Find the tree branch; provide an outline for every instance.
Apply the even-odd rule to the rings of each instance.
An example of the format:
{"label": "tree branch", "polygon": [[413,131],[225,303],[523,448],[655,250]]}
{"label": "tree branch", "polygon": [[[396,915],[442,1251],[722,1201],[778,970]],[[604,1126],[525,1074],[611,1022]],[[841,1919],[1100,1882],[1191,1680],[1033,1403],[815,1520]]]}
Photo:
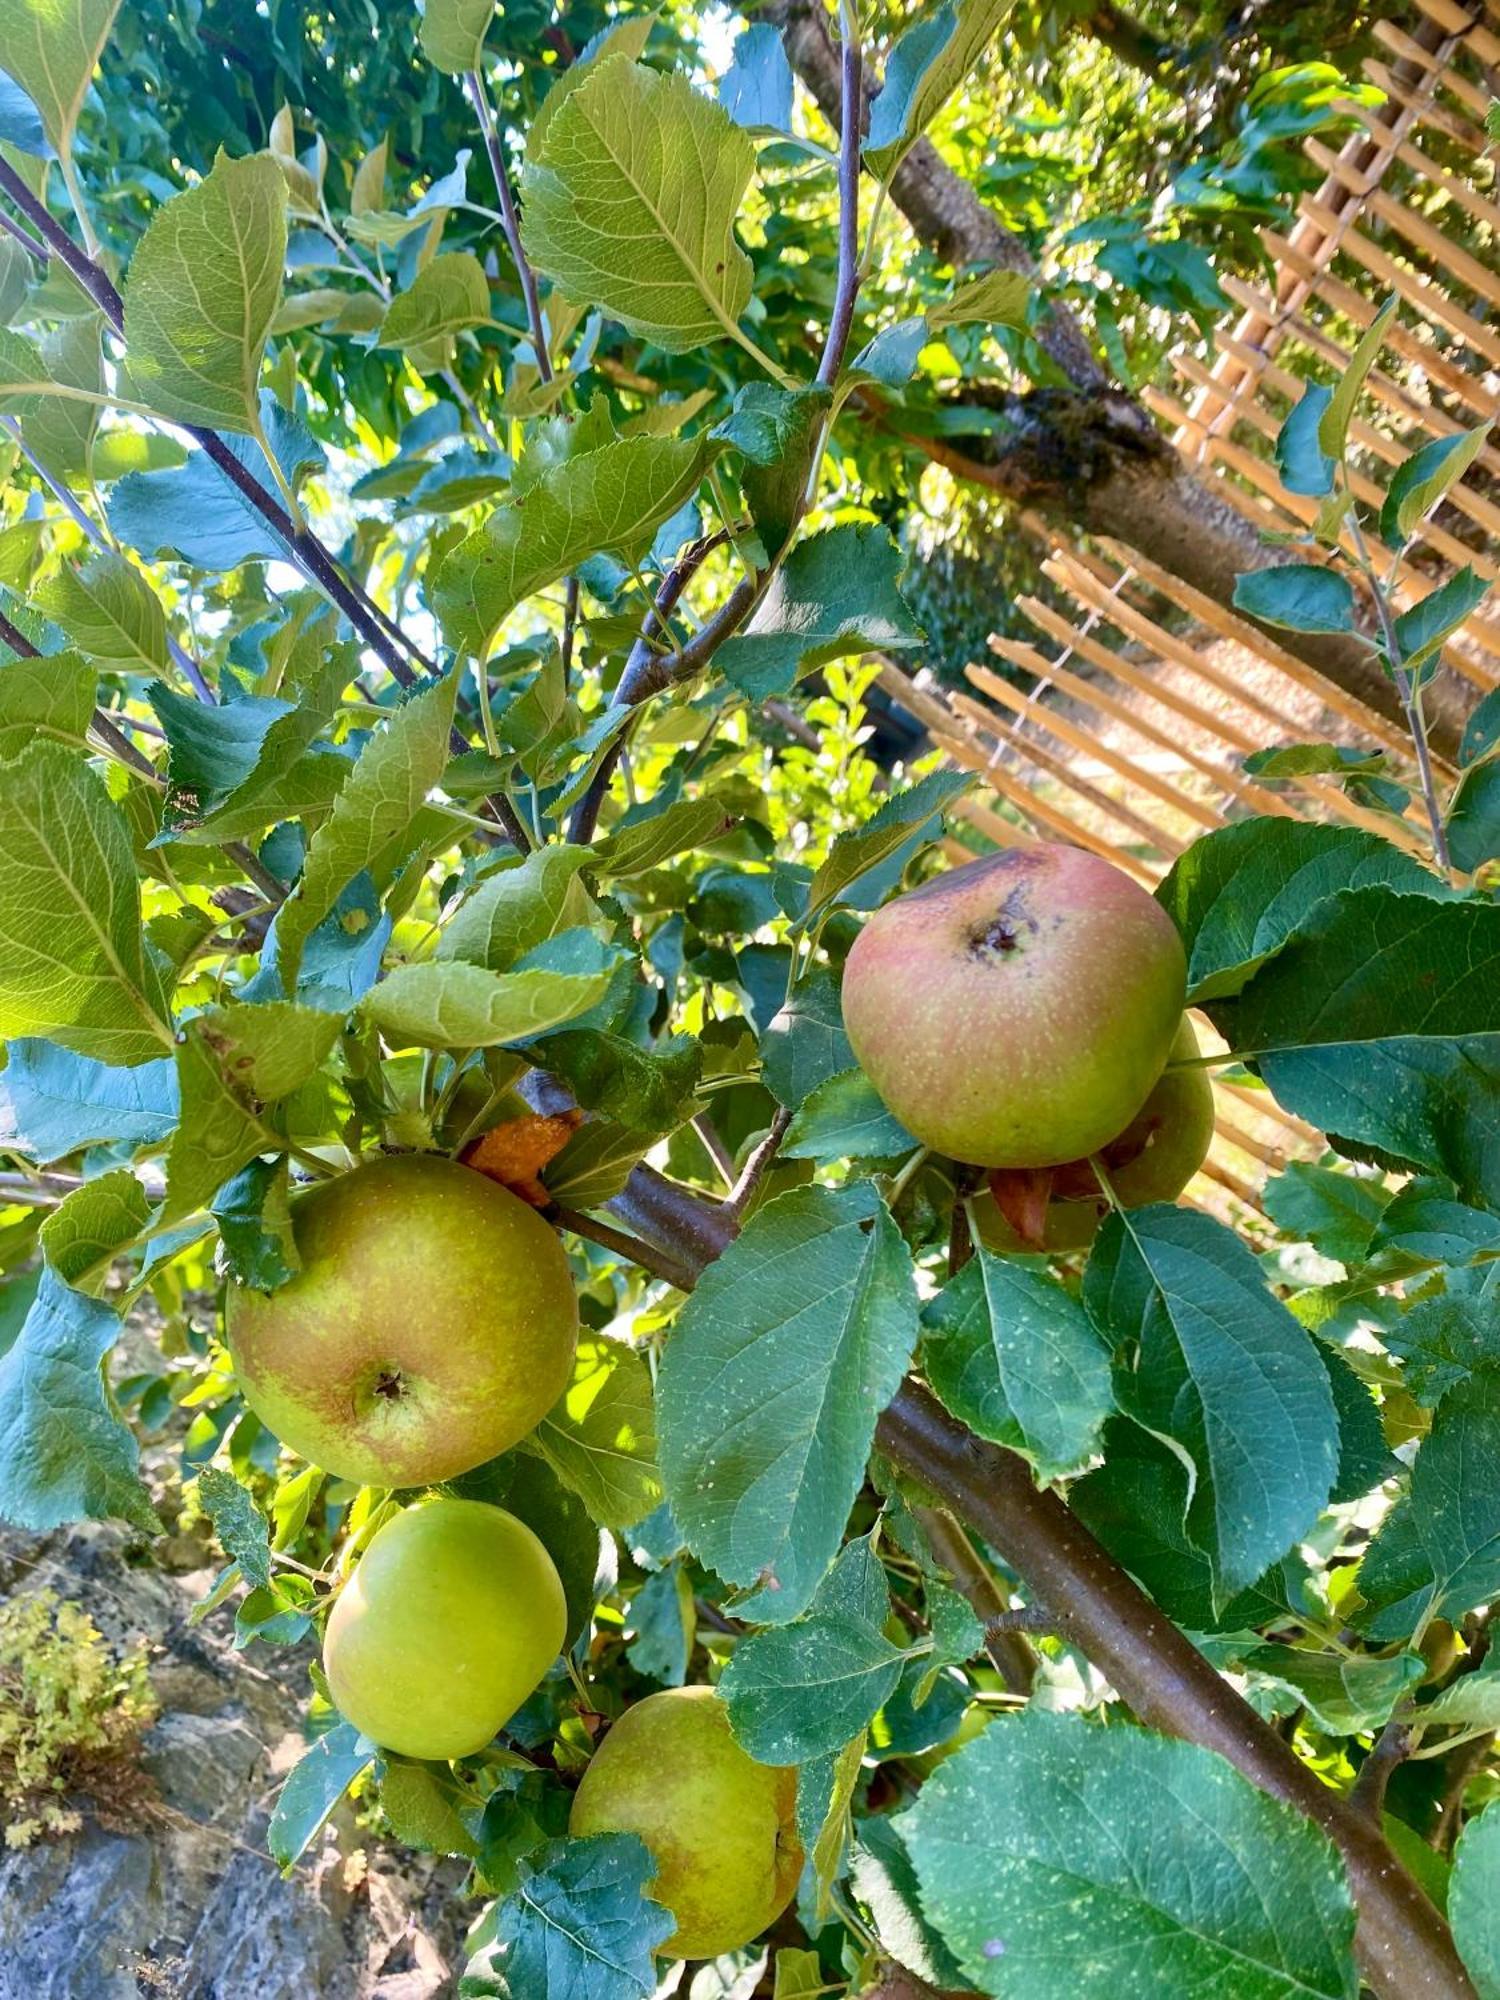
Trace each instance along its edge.
{"label": "tree branch", "polygon": [[[347,578],[315,535],[297,526],[282,505],[241,461],[218,433],[200,426],[181,426],[285,545],[294,563],[338,608],[400,686],[409,689],[418,684],[418,669],[434,677],[437,671],[351,578]],[[0,155],[0,189],[30,221],[116,331],[123,336],[123,301],[111,278],[72,239],[9,164]],[[485,802],[511,841],[524,855],[532,842],[509,800],[498,794]],[[27,233],[1,208],[0,224],[24,241]],[[456,728],[452,738],[455,752],[462,755],[471,745]]]}

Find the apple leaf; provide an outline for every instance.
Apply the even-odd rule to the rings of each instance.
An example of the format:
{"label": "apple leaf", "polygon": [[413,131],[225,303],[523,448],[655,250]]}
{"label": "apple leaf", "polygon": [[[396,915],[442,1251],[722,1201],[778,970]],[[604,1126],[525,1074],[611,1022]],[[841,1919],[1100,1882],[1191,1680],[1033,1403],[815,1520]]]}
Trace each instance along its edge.
{"label": "apple leaf", "polygon": [[1500,1202],[1500,907],[1483,901],[1441,900],[1371,887],[1345,890],[1319,906],[1293,939],[1258,971],[1239,997],[1209,1010],[1233,1050],[1254,1061],[1280,1104],[1324,1129],[1340,1150],[1370,1152],[1448,1177],[1464,1200]]}
{"label": "apple leaf", "polygon": [[651,1575],[630,1600],[626,1624],[635,1634],[626,1647],[633,1668],[645,1677],[672,1688],[685,1685],[695,1634],[695,1609],[691,1578],[683,1564],[675,1561]]}
{"label": "apple leaf", "polygon": [[1109,1355],[1084,1308],[1054,1277],[989,1252],[976,1243],[971,1261],[923,1308],[924,1369],[935,1392],[953,1413],[980,1435],[1031,1457],[1044,1481],[1078,1470],[1096,1449],[1099,1430],[1113,1406]]}
{"label": "apple leaf", "polygon": [[46,159],[54,156],[55,150],[48,139],[41,114],[31,97],[9,76],[0,71],[0,141],[34,158]]}
{"label": "apple leaf", "polygon": [[500,973],[456,960],[430,961],[396,968],[365,995],[361,1012],[393,1047],[478,1048],[528,1041],[585,1014],[608,994],[616,968],[614,961],[602,969],[577,972],[532,968]]}
{"label": "apple leaf", "polygon": [[143,576],[124,557],[109,550],[98,552],[76,569],[66,566],[33,593],[33,603],[58,625],[70,641],[89,658],[126,669],[164,671],[167,664],[166,623],[162,604]]}
{"label": "apple leaf", "polygon": [[272,1579],[268,1525],[248,1488],[229,1472],[210,1465],[199,1472],[196,1489],[198,1503],[211,1519],[221,1547],[237,1565],[246,1582],[253,1587],[269,1588]]}
{"label": "apple leaf", "polygon": [[427,0],[422,12],[420,32],[421,47],[428,60],[436,69],[453,76],[462,76],[465,72],[478,71],[485,37],[495,12],[495,0]]}
{"label": "apple leaf", "polygon": [[124,328],[128,377],[134,393],[158,413],[176,421],[254,435],[259,430],[259,378],[267,337],[280,302],[286,250],[286,186],[279,163],[267,152],[234,161],[221,151],[211,172],[200,184],[173,197],[156,211],[133,256],[124,293]]}
{"label": "apple leaf", "polygon": [[1160,1204],[1110,1216],[1099,1234],[1085,1273],[1084,1302],[1093,1320],[1120,1354],[1115,1387],[1122,1408],[1159,1437],[1170,1439],[1197,1471],[1187,1517],[1188,1537],[1213,1560],[1220,1596],[1250,1585],[1306,1531],[1328,1500],[1338,1466],[1338,1426],[1328,1374],[1312,1338],[1269,1289],[1254,1257],[1230,1230],[1204,1214]]}
{"label": "apple leaf", "polygon": [[387,849],[403,843],[430,791],[439,782],[447,758],[456,692],[455,673],[410,698],[366,745],[328,816],[312,837],[300,880],[277,916],[278,961],[284,986],[294,989],[303,946],[309,935],[333,909],[340,892],[362,870],[371,867]]}
{"label": "apple leaf", "polygon": [[1441,1179],[1414,1178],[1397,1191],[1384,1209],[1366,1251],[1372,1259],[1390,1250],[1436,1264],[1467,1266],[1482,1257],[1500,1256],[1500,1214],[1457,1201],[1450,1185]]}
{"label": "apple leaf", "polygon": [[114,1310],[71,1289],[54,1270],[44,1269],[20,1333],[0,1359],[0,1519],[39,1533],[82,1518],[119,1517],[154,1537],[162,1530],[139,1474],[137,1441],[115,1412],[102,1375],[103,1362],[122,1328]]}
{"label": "apple leaf", "polygon": [[649,2000],[659,1983],[653,1954],[675,1930],[675,1918],[645,1893],[657,1867],[645,1843],[635,1834],[604,1834],[552,1843],[521,1862],[518,1886],[501,1902],[495,1918],[495,1944],[468,1965],[464,1991],[518,2000],[583,2000],[585,1996],[607,1992],[613,2000]]}
{"label": "apple leaf", "polygon": [[891,1610],[884,1570],[868,1535],[849,1542],[819,1587],[806,1614],[791,1624],[776,1626],[742,1639],[719,1683],[736,1737],[758,1762],[774,1766],[801,1764],[838,1750],[866,1726],[893,1695],[908,1655],[886,1637],[883,1628]]}
{"label": "apple leaf", "polygon": [[1341,890],[1383,883],[1406,892],[1445,896],[1445,885],[1433,874],[1379,836],[1360,829],[1265,817],[1242,821],[1199,839],[1175,863],[1155,893],[1178,927],[1188,953],[1188,1000],[1196,1004],[1240,992],[1258,967],[1300,932],[1323,902]]}
{"label": "apple leaf", "polygon": [[47,1165],[88,1145],[105,1143],[127,1147],[160,1143],[169,1137],[179,1115],[175,1062],[169,1056],[130,1067],[114,1067],[76,1054],[44,1039],[18,1038],[9,1043],[5,1070],[0,1073],[0,1143]]}
{"label": "apple leaf", "polygon": [[1013,10],[1014,0],[942,0],[942,4],[904,30],[887,60],[883,85],[873,105],[863,152],[865,163],[878,180],[886,180],[966,77]]}
{"label": "apple leaf", "polygon": [[772,1016],[761,1038],[763,1080],[781,1105],[795,1112],[825,1081],[853,1067],[853,1053],[843,1030],[839,988],[830,970],[815,960],[789,993],[783,1006]]}
{"label": "apple leaf", "polygon": [[284,1144],[264,1115],[265,1109],[291,1094],[316,1070],[337,1040],[342,1024],[339,1015],[282,1002],[211,1007],[187,1021],[178,1046],[178,1075],[183,1115],[167,1156],[167,1196],[160,1219],[163,1224],[179,1221],[208,1206],[222,1186],[260,1153],[281,1151]]}
{"label": "apple leaf", "polygon": [[[800,674],[842,657],[874,649],[903,649],[920,644],[923,635],[898,587],[905,561],[886,528],[848,523],[821,531],[798,543],[772,580],[746,629],[721,645],[714,663],[739,691],[758,701],[789,692]],[[762,509],[767,505],[766,492],[758,488]]]}
{"label": "apple leaf", "polygon": [[89,1057],[130,1065],[160,1054],[172,1041],[159,971],[145,951],[141,922],[140,882],[127,821],[96,771],[61,744],[38,740],[4,766],[0,786],[0,848],[7,861],[0,879],[0,1035],[41,1035]]}
{"label": "apple leaf", "polygon": [[[0,0],[0,64],[15,80],[39,115],[49,148],[67,161],[71,157],[73,137],[82,105],[118,9],[119,0]],[[21,116],[14,130],[0,126],[0,137],[21,146],[35,156],[45,156],[27,119]],[[9,121],[16,121],[21,108],[11,100]]]}
{"label": "apple leaf", "polygon": [[1476,427],[1431,440],[1402,461],[1390,481],[1380,512],[1380,535],[1390,548],[1401,548],[1431,512],[1451,485],[1460,480],[1484,447],[1492,426],[1487,422]]}
{"label": "apple leaf", "polygon": [[1352,584],[1339,572],[1319,564],[1283,564],[1241,574],[1236,581],[1232,600],[1235,608],[1262,622],[1307,633],[1342,633],[1355,629],[1355,605]]}
{"label": "apple leaf", "polygon": [[39,1237],[48,1263],[66,1285],[95,1297],[103,1290],[113,1260],[145,1232],[153,1207],[139,1180],[127,1169],[121,1168],[95,1176],[71,1191],[43,1222]]}
{"label": "apple leaf", "polygon": [[1262,1794],[1221,1758],[1202,1748],[1124,1724],[1111,1727],[1030,1707],[1019,1716],[1001,1718],[942,1765],[897,1823],[915,1868],[924,1909],[970,1980],[986,1994],[1026,1994],[1029,2000],[1105,2000],[1106,1995],[1223,1990],[1243,2000],[1353,2000],[1359,1986],[1352,1950],[1355,1913],[1336,1848],[1309,1819]]}
{"label": "apple leaf", "polygon": [[523,241],[534,265],[573,299],[588,300],[633,333],[671,353],[686,353],[736,331],[751,294],[751,262],[734,239],[733,223],[755,167],[754,143],[717,103],[697,92],[683,75],[651,71],[619,52],[591,62],[584,77],[531,136],[523,179]]}
{"label": "apple leaf", "polygon": [[97,669],[70,651],[33,658],[17,659],[0,670],[0,760],[18,755],[40,736],[77,748],[83,746],[92,719],[98,679]]}
{"label": "apple leaf", "polygon": [[503,867],[484,877],[444,926],[435,952],[439,960],[458,959],[501,973],[534,948],[567,929],[587,926],[598,917],[598,908],[578,878],[580,869],[593,860],[587,848],[551,844],[537,848],[516,865]]}
{"label": "apple leaf", "polygon": [[628,821],[590,850],[590,867],[604,879],[619,880],[651,872],[678,855],[708,846],[734,830],[741,817],[722,797],[711,792],[701,797],[678,801],[646,817]]}
{"label": "apple leaf", "polygon": [[374,1763],[375,1748],[347,1721],[339,1721],[315,1741],[289,1773],[270,1819],[267,1837],[270,1854],[286,1875],[320,1831],[349,1788]]}
{"label": "apple leaf", "polygon": [[898,871],[916,848],[941,830],[941,814],[950,801],[971,786],[973,779],[960,771],[932,771],[905,790],[890,794],[864,825],[839,835],[810,885],[803,925],[810,928],[838,902],[862,909],[881,899],[888,874]]}
{"label": "apple leaf", "polygon": [[1322,383],[1305,383],[1302,394],[1283,423],[1275,441],[1275,461],[1283,485],[1289,493],[1320,498],[1333,491],[1336,468],[1334,459],[1328,456],[1319,441],[1319,428],[1332,397],[1332,389]]}
{"label": "apple leaf", "polygon": [[886,1158],[913,1150],[917,1142],[885,1107],[864,1073],[855,1066],[824,1079],[800,1102],[781,1146],[782,1157],[831,1161],[846,1158]]}
{"label": "apple leaf", "polygon": [[807,1608],[839,1549],[844,1523],[861,1484],[877,1417],[893,1395],[916,1344],[916,1302],[909,1254],[872,1184],[863,1181],[837,1191],[817,1187],[797,1188],[765,1204],[706,1273],[680,1313],[658,1376],[658,1422],[664,1483],[675,1517],[696,1554],[730,1582],[756,1591],[740,1613],[767,1623],[787,1623]]}
{"label": "apple leaf", "polygon": [[1492,1359],[1444,1393],[1414,1462],[1408,1500],[1392,1509],[1369,1544],[1357,1573],[1359,1591],[1376,1611],[1368,1630],[1379,1639],[1406,1637],[1432,1617],[1442,1616],[1454,1623],[1500,1591],[1500,1492],[1490,1472],[1500,1445],[1500,1368]]}
{"label": "apple leaf", "polygon": [[1489,1806],[1467,1824],[1456,1846],[1447,1907],[1455,1942],[1482,2000],[1500,2000],[1500,1812]]}
{"label": "apple leaf", "polygon": [[501,622],[526,598],[567,575],[588,557],[607,553],[628,562],[645,554],[655,529],[690,498],[700,482],[709,454],[705,438],[618,437],[546,468],[521,494],[502,504],[442,561],[432,595],[446,640],[455,648],[486,656]]}
{"label": "apple leaf", "polygon": [[490,317],[489,287],[482,267],[471,252],[442,253],[424,266],[410,285],[393,299],[386,310],[377,336],[381,345],[403,348],[418,348],[447,341],[456,333],[487,322]]}
{"label": "apple leaf", "polygon": [[617,1530],[635,1525],[661,1503],[662,1489],[657,1469],[653,1387],[645,1356],[618,1341],[584,1337],[579,1343],[572,1380],[556,1406],[542,1419],[529,1442],[567,1488],[578,1494],[599,1526]]}

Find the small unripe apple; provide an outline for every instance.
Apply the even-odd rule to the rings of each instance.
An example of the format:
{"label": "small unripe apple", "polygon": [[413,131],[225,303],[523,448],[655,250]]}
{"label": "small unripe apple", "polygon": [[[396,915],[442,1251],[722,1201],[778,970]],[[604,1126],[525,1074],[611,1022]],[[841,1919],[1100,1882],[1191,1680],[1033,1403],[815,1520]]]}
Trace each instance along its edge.
{"label": "small unripe apple", "polygon": [[326,1628],[322,1661],[339,1713],[383,1748],[415,1758],[445,1760],[482,1750],[538,1685],[563,1645],[567,1616],[563,1587],[550,1555],[535,1534],[513,1515],[485,1503],[433,1497],[404,1510],[375,1534],[337,1598]]}
{"label": "small unripe apple", "polygon": [[578,1327],[576,1298],[565,1253],[555,1232],[530,1206],[485,1176],[436,1155],[410,1155],[374,1160],[295,1197],[292,1228],[302,1267],[288,1283],[268,1295],[231,1283],[226,1300],[226,1338],[241,1388],[250,1407],[285,1444],[326,1471],[361,1483],[400,1488],[444,1482],[502,1453],[530,1431],[562,1394],[570,1378]]}
{"label": "small unripe apple", "polygon": [[1161,1073],[1184,1007],[1186,970],[1183,946],[1171,919],[1155,900],[1111,864],[1084,850],[1060,844],[1006,850],[948,872],[883,906],[866,924],[848,955],[843,982],[843,1019],[856,1059],[889,1110],[924,1144],[956,1161],[988,1168],[1057,1166],[1095,1152],[1130,1123]]}
{"label": "small unripe apple", "polygon": [[708,1687],[684,1687],[654,1694],[625,1711],[598,1748],[576,1792],[568,1829],[575,1836],[619,1832],[639,1834],[657,1865],[647,1893],[670,1910],[678,1927],[660,1950],[673,1958],[711,1958],[738,1949],[759,1935],[792,1900],[800,1873],[803,1855],[795,1827],[796,1771],[760,1765],[735,1741],[722,1700]]}
{"label": "small unripe apple", "polygon": [[[1214,1132],[1213,1087],[1204,1068],[1174,1070],[1167,1068],[1130,1124],[1097,1152],[1120,1207],[1130,1209],[1175,1200],[1205,1160]],[[1088,1158],[1052,1170],[1040,1236],[1025,1241],[998,1207],[993,1194],[983,1188],[974,1199],[973,1214],[979,1236],[985,1247],[1003,1252],[1042,1251],[1058,1253],[1082,1249],[1090,1244],[1111,1208]],[[1185,1016],[1170,1050],[1169,1063],[1191,1061],[1200,1052],[1191,1023]]]}

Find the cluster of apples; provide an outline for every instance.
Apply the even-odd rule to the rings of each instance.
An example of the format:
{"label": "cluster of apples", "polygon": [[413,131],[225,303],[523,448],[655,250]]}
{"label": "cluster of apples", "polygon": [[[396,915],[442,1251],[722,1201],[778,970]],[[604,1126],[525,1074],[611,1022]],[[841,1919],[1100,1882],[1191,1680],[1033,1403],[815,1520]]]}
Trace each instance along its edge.
{"label": "cluster of apples", "polygon": [[[270,1295],[232,1284],[226,1301],[226,1339],[247,1404],[282,1441],[330,1473],[363,1484],[420,1491],[453,1480],[516,1445],[555,1404],[570,1378],[578,1327],[577,1297],[558,1236],[533,1208],[483,1175],[436,1155],[379,1158],[298,1195],[292,1210],[300,1270]],[[378,1528],[340,1590],[324,1630],[323,1665],[339,1713],[387,1752],[445,1761],[480,1753],[538,1687],[562,1649],[568,1628],[564,1586],[545,1544],[515,1515],[486,1503],[429,1492]],[[720,1698],[707,1686],[664,1691],[633,1705],[605,1736],[574,1796],[570,1826],[575,1835],[629,1831],[643,1838],[657,1866],[649,1891],[677,1920],[664,1955],[708,1958],[741,1947],[771,1923],[793,1896],[803,1860],[795,1829],[795,1772],[756,1764],[734,1739]]]}
{"label": "cluster of apples", "polygon": [[995,1249],[1065,1251],[1087,1246],[1113,1202],[1127,1208],[1175,1198],[1204,1160],[1214,1130],[1212,1089],[1202,1069],[1189,1067],[1198,1050],[1185,1005],[1186,958],[1176,927],[1156,901],[1114,866],[1081,848],[1040,844],[1005,850],[947,872],[884,906],[866,923],[848,955],[842,988],[844,1025],[857,1060],[884,1103],[918,1141],[956,1162],[987,1171],[989,1194],[974,1203],[980,1237]]}

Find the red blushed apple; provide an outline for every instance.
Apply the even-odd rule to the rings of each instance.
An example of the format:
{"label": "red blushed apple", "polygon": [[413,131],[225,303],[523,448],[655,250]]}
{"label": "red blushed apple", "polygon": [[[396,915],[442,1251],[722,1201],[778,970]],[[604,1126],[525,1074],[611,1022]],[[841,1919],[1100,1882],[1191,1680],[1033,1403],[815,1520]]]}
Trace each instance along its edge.
{"label": "red blushed apple", "polygon": [[302,1269],[270,1295],[230,1284],[225,1307],[226,1336],[238,1381],[251,1408],[284,1443],[330,1473],[366,1484],[403,1488],[449,1480],[501,1453],[527,1434],[562,1394],[570,1379],[579,1319],[568,1261],[557,1235],[535,1210],[487,1177],[443,1157],[406,1155],[372,1161],[295,1197],[291,1220]]}
{"label": "red blushed apple", "polygon": [[[1206,1157],[1215,1129],[1213,1091],[1206,1069],[1167,1069],[1127,1127],[1097,1152],[1117,1203],[1126,1210],[1176,1199]],[[992,1178],[998,1185],[979,1191],[972,1203],[977,1233],[987,1248],[1004,1252],[1041,1251],[1058,1253],[1082,1249],[1091,1243],[1111,1207],[1089,1159],[1084,1159],[1038,1173],[1040,1208],[1035,1218],[1026,1218],[1024,1199],[1018,1206],[1005,1169]],[[1191,1024],[1185,1017],[1171,1048],[1170,1062],[1189,1062],[1199,1053]],[[1001,1212],[997,1197],[1004,1195],[1010,1215]],[[1016,1221],[1030,1222],[1023,1234]]]}
{"label": "red blushed apple", "polygon": [[1086,851],[1061,844],[1003,851],[951,871],[886,904],[865,925],[848,956],[843,981],[843,1022],[858,1062],[888,1108],[920,1142],[957,1161],[987,1168],[1059,1166],[1097,1151],[1131,1122],[1161,1073],[1185,1006],[1186,956],[1172,920],[1154,899],[1111,864]]}

